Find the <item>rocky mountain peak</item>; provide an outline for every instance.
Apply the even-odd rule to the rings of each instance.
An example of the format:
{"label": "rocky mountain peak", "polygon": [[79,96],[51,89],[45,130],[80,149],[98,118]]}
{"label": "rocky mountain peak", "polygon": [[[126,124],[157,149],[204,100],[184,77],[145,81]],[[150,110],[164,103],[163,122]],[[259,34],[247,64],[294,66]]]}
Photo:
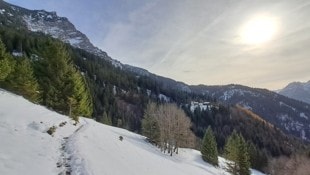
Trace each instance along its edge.
{"label": "rocky mountain peak", "polygon": [[74,25],[65,17],[59,17],[55,11],[50,12],[43,10],[31,10],[16,6],[10,4],[0,0],[0,14],[3,19],[2,25],[7,25],[20,24],[27,29],[34,32],[41,32],[48,35],[61,40],[66,43],[68,43],[74,47],[79,48],[99,56],[114,63],[120,63],[117,61],[112,59],[104,52],[98,48],[93,45],[85,34],[76,29]]}

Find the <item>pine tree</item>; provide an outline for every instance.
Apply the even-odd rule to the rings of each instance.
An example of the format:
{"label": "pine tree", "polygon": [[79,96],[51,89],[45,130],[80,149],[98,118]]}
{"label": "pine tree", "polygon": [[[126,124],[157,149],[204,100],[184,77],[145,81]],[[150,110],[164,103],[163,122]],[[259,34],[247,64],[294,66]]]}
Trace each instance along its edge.
{"label": "pine tree", "polygon": [[0,81],[6,80],[5,79],[9,74],[12,70],[13,61],[12,60],[9,54],[6,53],[6,49],[1,39],[0,40]]}
{"label": "pine tree", "polygon": [[225,153],[225,157],[231,161],[227,163],[227,170],[234,175],[249,175],[250,173],[249,169],[250,167],[250,163],[249,156],[247,148],[247,145],[244,139],[240,134],[239,136],[235,130],[234,130],[232,134],[228,139],[224,149]]}
{"label": "pine tree", "polygon": [[239,175],[250,175],[250,169],[249,171],[250,166],[249,153],[248,155],[247,145],[242,135],[239,136],[238,153],[238,159],[237,159],[239,170]]}
{"label": "pine tree", "polygon": [[203,138],[201,151],[203,160],[217,166],[218,164],[218,157],[217,144],[212,130],[210,126],[209,126],[205,133],[204,137]]}
{"label": "pine tree", "polygon": [[69,73],[68,72],[69,77],[68,77],[71,82],[72,88],[71,86],[71,90],[72,91],[67,93],[69,94],[71,93],[71,97],[73,97],[75,99],[76,103],[76,105],[74,106],[72,111],[75,116],[81,115],[86,117],[90,117],[92,113],[92,102],[90,93],[86,86],[86,82],[84,80],[83,76],[73,67],[71,67]]}
{"label": "pine tree", "polygon": [[16,93],[24,96],[32,101],[37,102],[39,101],[39,86],[35,77],[34,76],[33,69],[29,59],[27,58],[18,58],[15,65],[14,69],[7,77],[5,81],[5,86]]}
{"label": "pine tree", "polygon": [[108,125],[112,125],[112,123],[111,119],[104,110],[102,121],[101,119],[101,121],[102,123]]}
{"label": "pine tree", "polygon": [[239,154],[238,150],[239,140],[239,136],[235,130],[234,130],[232,134],[228,137],[224,150],[225,157],[231,162],[227,162],[227,170],[234,175],[237,175],[238,171],[238,161],[237,163],[238,158],[238,154]]}
{"label": "pine tree", "polygon": [[92,113],[92,101],[90,91],[87,87],[87,84],[80,72],[75,68],[71,62],[72,61],[65,47],[62,43],[51,40],[49,40],[42,45],[38,54],[42,58],[37,63],[35,69],[35,73],[39,83],[43,90],[42,94],[42,98],[43,104],[56,110],[59,112],[70,115],[74,120],[78,121],[78,116],[90,117]]}
{"label": "pine tree", "polygon": [[247,148],[250,161],[252,167],[255,168],[253,167],[258,168],[256,167],[255,166],[257,163],[257,159],[259,155],[258,154],[257,148],[256,147],[253,143],[253,141],[252,143],[251,141],[247,143]]}

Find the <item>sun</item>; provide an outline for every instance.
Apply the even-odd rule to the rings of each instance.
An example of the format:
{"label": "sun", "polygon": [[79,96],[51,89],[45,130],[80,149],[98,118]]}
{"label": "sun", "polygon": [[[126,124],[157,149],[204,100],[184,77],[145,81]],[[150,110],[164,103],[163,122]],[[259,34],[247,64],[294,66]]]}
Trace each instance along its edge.
{"label": "sun", "polygon": [[241,29],[240,34],[242,43],[253,45],[262,44],[267,42],[271,40],[274,36],[277,30],[277,23],[274,17],[266,15],[260,15],[250,19],[249,21],[244,24],[244,25]]}

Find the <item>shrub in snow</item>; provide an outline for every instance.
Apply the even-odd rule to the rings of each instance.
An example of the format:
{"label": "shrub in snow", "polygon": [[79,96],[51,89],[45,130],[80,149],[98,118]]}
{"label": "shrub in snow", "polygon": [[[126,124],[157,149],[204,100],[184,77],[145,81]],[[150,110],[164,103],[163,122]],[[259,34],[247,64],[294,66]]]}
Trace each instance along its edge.
{"label": "shrub in snow", "polygon": [[64,127],[62,126],[66,125],[67,122],[66,121],[61,123],[60,122],[59,127]]}
{"label": "shrub in snow", "polygon": [[47,132],[49,135],[53,136],[53,134],[56,130],[57,127],[55,126],[50,127],[47,131]]}
{"label": "shrub in snow", "polygon": [[119,136],[119,140],[122,141],[123,140],[123,136]]}

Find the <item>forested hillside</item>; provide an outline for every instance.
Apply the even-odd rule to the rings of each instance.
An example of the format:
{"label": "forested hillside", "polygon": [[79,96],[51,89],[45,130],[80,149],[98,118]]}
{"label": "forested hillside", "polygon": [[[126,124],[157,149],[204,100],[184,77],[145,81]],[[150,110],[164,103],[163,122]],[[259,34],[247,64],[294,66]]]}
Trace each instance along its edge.
{"label": "forested hillside", "polygon": [[[91,116],[93,111],[92,107],[93,103],[90,95],[90,91],[84,78],[73,63],[70,55],[64,44],[52,38],[44,37],[40,34],[31,34],[25,31],[16,31],[6,28],[1,30],[1,35],[5,44],[4,46],[1,41],[0,47],[2,54],[2,60],[8,62],[8,64],[3,64],[5,74],[3,74],[1,69],[1,74],[6,75],[2,79],[1,86],[24,96],[35,102],[40,103],[61,113],[71,115],[76,121],[78,116]],[[6,47],[10,51],[7,54]]]}

